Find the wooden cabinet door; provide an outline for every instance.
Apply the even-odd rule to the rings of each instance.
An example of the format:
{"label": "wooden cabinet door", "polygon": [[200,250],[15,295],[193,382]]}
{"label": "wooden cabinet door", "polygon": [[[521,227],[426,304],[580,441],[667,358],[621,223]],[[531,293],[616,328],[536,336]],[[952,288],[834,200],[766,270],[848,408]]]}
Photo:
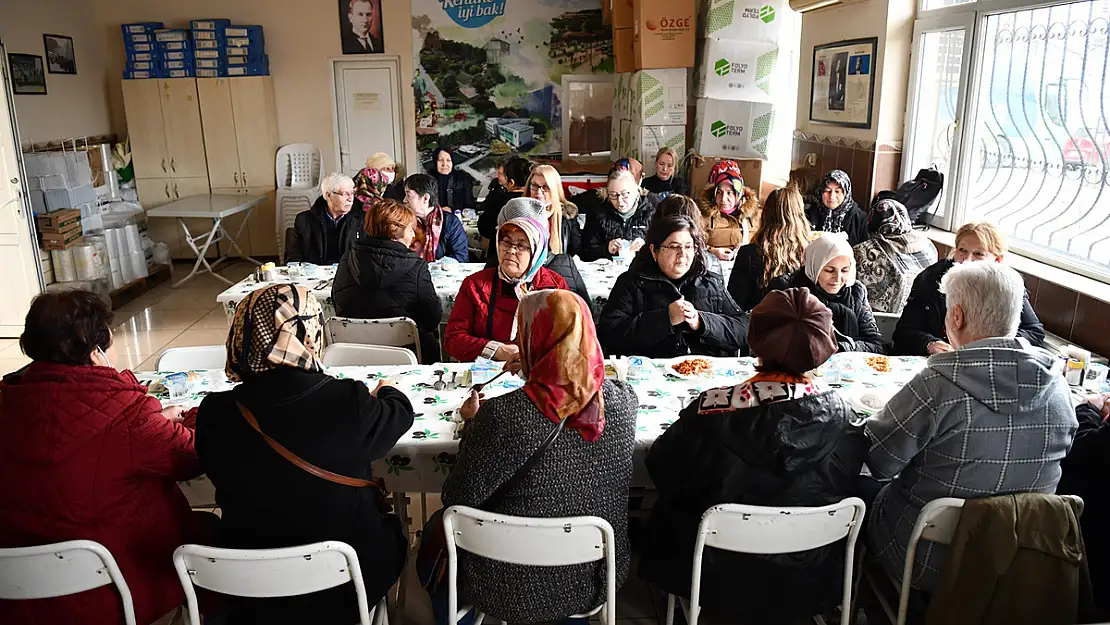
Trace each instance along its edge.
{"label": "wooden cabinet door", "polygon": [[[150,238],[155,242],[167,243],[172,258],[181,258],[183,246],[181,231],[176,219],[172,218],[147,218],[147,227]],[[144,209],[148,210],[167,203],[173,200],[173,181],[167,178],[136,179],[136,189],[138,193],[140,202]]]}
{"label": "wooden cabinet door", "polygon": [[278,147],[275,108],[271,78],[267,76],[253,77],[237,77],[228,79],[231,89],[231,101],[234,111],[234,122],[242,182],[242,187],[275,187],[275,160]]}
{"label": "wooden cabinet door", "polygon": [[207,166],[211,187],[224,189],[241,187],[241,171],[236,122],[233,110],[231,81],[241,79],[217,78],[199,78],[197,82],[201,113]]}
{"label": "wooden cabinet door", "polygon": [[248,228],[252,255],[257,258],[266,257],[278,257],[278,252],[276,226],[275,191],[273,187],[250,187],[245,190],[247,196],[266,195],[267,200],[255,207],[252,211]]}
{"label": "wooden cabinet door", "polygon": [[196,79],[191,78],[161,79],[162,105],[162,115],[170,161],[170,176],[177,178],[207,178],[208,174],[197,89]]}
{"label": "wooden cabinet door", "polygon": [[167,203],[173,200],[172,189],[172,181],[168,178],[148,178],[136,179],[136,188],[140,203],[144,209],[150,209]]}
{"label": "wooden cabinet door", "polygon": [[[171,194],[174,200],[192,196],[210,193],[209,182],[207,175],[202,177],[178,178],[171,181]],[[191,233],[195,238],[211,231],[212,223],[211,219],[186,219],[185,222]],[[193,252],[183,240],[182,258],[195,258]],[[206,255],[207,258],[218,258],[218,244],[213,244]],[[203,241],[196,242],[198,248],[203,247]]]}
{"label": "wooden cabinet door", "polygon": [[122,87],[128,133],[130,138],[135,174],[137,179],[165,177],[169,175],[170,162],[161,107],[161,81],[150,79],[122,80]]}

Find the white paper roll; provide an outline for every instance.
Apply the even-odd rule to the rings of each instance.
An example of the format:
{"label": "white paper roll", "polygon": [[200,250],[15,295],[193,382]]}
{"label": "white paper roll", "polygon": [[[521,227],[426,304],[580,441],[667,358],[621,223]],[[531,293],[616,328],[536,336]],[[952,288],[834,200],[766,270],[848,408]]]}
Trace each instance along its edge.
{"label": "white paper roll", "polygon": [[96,251],[94,247],[90,245],[82,245],[71,249],[73,261],[76,269],[77,278],[84,281],[97,279],[97,266]]}
{"label": "white paper roll", "polygon": [[72,282],[78,279],[72,250],[55,250],[51,252],[54,269],[55,277],[58,282]]}
{"label": "white paper roll", "polygon": [[136,277],[129,258],[123,257],[120,261],[120,271],[123,285],[134,281]]}
{"label": "white paper roll", "polygon": [[121,270],[113,270],[110,274],[110,281],[112,289],[116,290],[123,286],[124,282]]}
{"label": "white paper roll", "polygon": [[128,257],[129,250],[127,244],[126,237],[123,227],[115,229],[115,247],[116,253],[121,265],[125,263]]}
{"label": "white paper roll", "polygon": [[117,241],[119,233],[117,228],[109,228],[104,230],[104,236],[107,249],[109,254],[109,258],[118,258],[118,245]]}
{"label": "white paper roll", "polygon": [[138,250],[142,250],[142,240],[137,224],[129,224],[124,227],[129,253]]}
{"label": "white paper roll", "polygon": [[136,279],[146,277],[148,274],[147,264],[144,252],[140,250],[138,251],[131,252],[130,257],[130,264]]}

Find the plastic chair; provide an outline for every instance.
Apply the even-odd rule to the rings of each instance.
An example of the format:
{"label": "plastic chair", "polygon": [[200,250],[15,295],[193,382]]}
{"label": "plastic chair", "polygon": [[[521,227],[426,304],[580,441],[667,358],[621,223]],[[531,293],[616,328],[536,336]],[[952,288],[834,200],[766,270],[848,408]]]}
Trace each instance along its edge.
{"label": "plastic chair", "polygon": [[284,259],[285,244],[284,235],[287,228],[293,227],[296,215],[311,208],[312,204],[322,195],[319,189],[321,181],[322,156],[320,150],[312,144],[300,143],[283,146],[278,150],[275,163],[277,187],[275,204],[276,216],[276,235],[280,258]]}
{"label": "plastic chair", "polygon": [[160,355],[156,365],[156,370],[161,372],[172,371],[170,372],[197,370],[222,369],[226,366],[226,346],[211,346],[185,347],[165,349]]}
{"label": "plastic chair", "polygon": [[401,347],[415,346],[416,359],[422,360],[419,330],[414,320],[404,317],[397,317],[377,319],[357,319],[342,317],[333,317],[325,322],[325,331],[329,344],[341,343]]}
{"label": "plastic chair", "polygon": [[892,342],[893,334],[900,319],[900,313],[873,312],[873,316],[882,335],[884,344],[889,346]]}
{"label": "plastic chair", "polygon": [[50,598],[76,594],[111,584],[115,585],[121,598],[124,618],[126,625],[136,625],[136,620],[131,593],[113,556],[102,544],[88,540],[75,540],[21,548],[0,549],[0,600],[24,600]]}
{"label": "plastic chair", "polygon": [[[533,566],[562,566],[606,560],[606,601],[587,614],[571,616],[567,618],[584,618],[603,611],[603,622],[609,625],[616,624],[616,564],[614,531],[606,520],[591,516],[550,518],[518,517],[487,512],[464,506],[453,506],[444,511],[443,520],[448,558],[448,614],[455,615],[452,625],[468,612],[471,608],[458,609],[458,548],[473,554],[501,562]],[[475,625],[482,625],[485,615],[479,612],[476,616]]]}
{"label": "plastic chair", "polygon": [[415,355],[411,350],[395,347],[377,346],[343,343],[334,343],[325,348],[322,355],[322,364],[327,367],[348,366],[378,366],[401,365],[417,365],[418,361]]}
{"label": "plastic chair", "polygon": [[[703,554],[706,547],[748,554],[780,554],[800,552],[824,546],[847,538],[841,612],[841,624],[848,625],[850,618],[855,547],[862,522],[866,514],[866,506],[860,498],[852,497],[831,505],[820,507],[794,507],[778,508],[736,504],[724,504],[709,508],[702,516],[694,549],[690,599],[687,619],[688,625],[697,625],[700,609],[699,605]],[[666,625],[672,625],[674,617],[675,596],[668,594]]]}
{"label": "plastic chair", "polygon": [[296,596],[321,591],[353,581],[357,599],[361,625],[388,625],[386,602],[384,596],[372,611],[369,606],[357,554],[348,544],[336,540],[292,547],[256,550],[224,549],[192,544],[182,545],[175,550],[173,558],[175,568],[184,590],[191,625],[201,625],[195,586],[233,596],[259,598]]}

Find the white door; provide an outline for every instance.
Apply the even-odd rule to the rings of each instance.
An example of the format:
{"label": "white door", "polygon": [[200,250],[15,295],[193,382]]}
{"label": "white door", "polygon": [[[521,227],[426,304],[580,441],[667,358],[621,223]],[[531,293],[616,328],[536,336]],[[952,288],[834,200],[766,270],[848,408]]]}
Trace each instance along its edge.
{"label": "white door", "polygon": [[[0,300],[0,338],[17,338],[22,332],[25,318],[31,299],[42,290],[36,249],[31,232],[29,208],[24,205],[23,180],[18,159],[18,143],[8,70],[4,62],[0,61],[0,159],[0,265],[4,279],[4,296]],[[6,49],[0,44],[0,59],[7,59]]]}
{"label": "white door", "polygon": [[396,57],[384,57],[371,60],[332,59],[334,85],[336,162],[342,172],[353,175],[363,167],[367,157],[377,152],[386,152],[398,163],[406,163],[402,133],[400,77],[399,62]]}

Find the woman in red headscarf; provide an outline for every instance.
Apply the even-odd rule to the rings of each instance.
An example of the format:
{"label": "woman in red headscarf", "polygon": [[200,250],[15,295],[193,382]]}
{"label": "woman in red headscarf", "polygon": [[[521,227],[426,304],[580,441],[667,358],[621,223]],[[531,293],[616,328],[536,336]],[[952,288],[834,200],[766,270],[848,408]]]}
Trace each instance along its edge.
{"label": "woman in red headscarf", "polygon": [[720,161],[711,169],[707,183],[698,199],[702,212],[703,228],[706,233],[708,251],[722,260],[732,260],[738,248],[749,243],[760,222],[760,203],[756,191],[746,187],[737,162],[725,159]]}
{"label": "woman in red headscarf", "polygon": [[[467,423],[455,466],[443,487],[443,505],[464,505],[504,514],[542,518],[588,515],[604,518],[615,528],[618,586],[627,576],[630,554],[627,532],[627,507],[638,402],[635,392],[626,384],[605,379],[604,361],[588,305],[574,293],[562,290],[540,290],[523,296],[517,309],[518,338],[524,387],[481,404],[473,393],[460,410]],[[592,610],[605,600],[603,566],[601,562],[553,568],[543,568],[506,564],[463,553],[460,560],[461,592],[466,604],[510,622],[556,621]],[[516,473],[564,418],[567,423],[525,478],[495,501],[488,501],[493,493]],[[433,597],[438,622],[444,622],[445,597]],[[540,592],[522,593],[520,589],[544,589]]]}

